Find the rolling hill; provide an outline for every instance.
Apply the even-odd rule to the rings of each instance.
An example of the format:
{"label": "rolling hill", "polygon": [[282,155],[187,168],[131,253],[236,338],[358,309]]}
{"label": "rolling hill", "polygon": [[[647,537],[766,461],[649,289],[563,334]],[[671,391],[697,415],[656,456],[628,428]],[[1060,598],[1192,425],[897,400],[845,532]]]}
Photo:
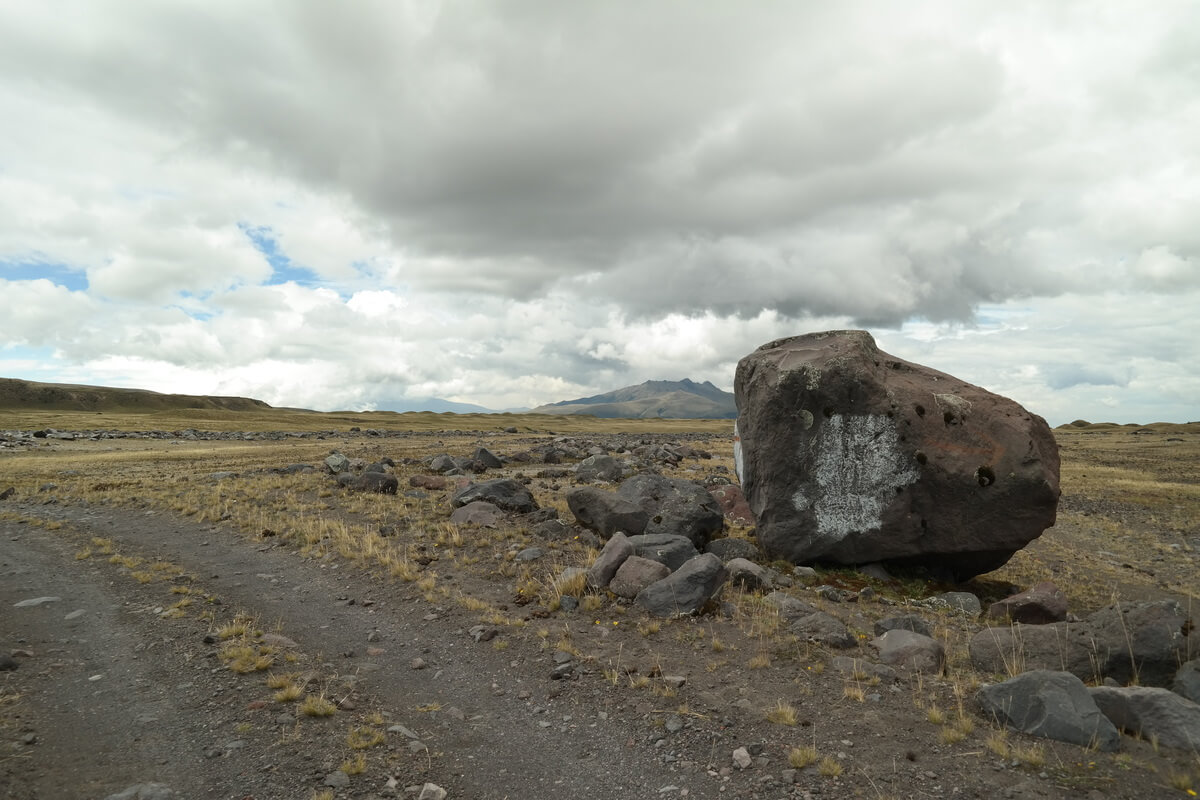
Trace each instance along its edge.
{"label": "rolling hill", "polygon": [[603,418],[733,419],[738,415],[733,394],[719,389],[709,382],[698,383],[685,379],[680,381],[647,381],[639,385],[626,387],[602,394],[535,407],[530,413],[558,415],[588,415]]}
{"label": "rolling hill", "polygon": [[0,378],[0,409],[37,409],[51,411],[139,411],[144,412],[183,409],[205,409],[235,411],[251,411],[268,410],[273,407],[262,401],[243,397],[199,396],[159,393],[147,390],[36,382],[18,379]]}

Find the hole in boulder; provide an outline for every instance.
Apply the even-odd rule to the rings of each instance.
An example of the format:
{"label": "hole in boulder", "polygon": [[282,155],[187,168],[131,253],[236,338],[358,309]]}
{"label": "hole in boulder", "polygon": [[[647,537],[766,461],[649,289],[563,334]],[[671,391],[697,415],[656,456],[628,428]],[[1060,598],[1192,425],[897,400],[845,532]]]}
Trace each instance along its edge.
{"label": "hole in boulder", "polygon": [[916,404],[914,408],[915,411],[919,417],[924,417],[926,411],[923,405]]}
{"label": "hole in boulder", "polygon": [[976,471],[975,476],[980,486],[985,487],[992,485],[995,481],[996,476],[991,467],[985,465],[979,467]]}
{"label": "hole in boulder", "polygon": [[922,451],[917,450],[915,454],[915,458],[918,463],[922,465],[927,464],[927,458],[926,454]]}
{"label": "hole in boulder", "polygon": [[834,410],[832,406],[825,406],[823,409],[823,414],[827,419],[833,416]]}
{"label": "hole in boulder", "polygon": [[954,424],[955,420],[955,417],[953,413],[949,411],[945,411],[943,415],[943,420],[946,425]]}

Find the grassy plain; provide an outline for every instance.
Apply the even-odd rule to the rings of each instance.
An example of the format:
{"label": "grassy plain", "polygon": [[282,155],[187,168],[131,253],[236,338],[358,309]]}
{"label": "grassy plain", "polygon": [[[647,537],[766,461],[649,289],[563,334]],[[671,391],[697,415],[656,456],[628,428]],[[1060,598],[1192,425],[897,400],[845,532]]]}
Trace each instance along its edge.
{"label": "grassy plain", "polygon": [[[448,522],[447,491],[406,495],[408,477],[425,473],[421,460],[439,452],[468,457],[479,445],[510,456],[567,435],[582,443],[622,433],[628,442],[659,435],[712,452],[711,460],[686,460],[669,473],[697,479],[720,468],[733,471],[727,420],[624,420],[532,415],[477,415],[172,409],[155,412],[0,411],[0,430],[233,431],[321,432],[319,438],[197,440],[184,437],[40,440],[36,446],[0,449],[0,491],[12,485],[23,500],[168,512],[204,525],[231,525],[255,546],[285,546],[307,559],[350,563],[432,607],[454,606],[476,623],[497,628],[492,650],[528,647],[571,654],[603,676],[603,690],[632,696],[658,713],[689,716],[689,703],[718,709],[728,704],[730,688],[754,683],[758,693],[750,696],[765,730],[799,730],[814,722],[796,715],[818,699],[833,697],[838,717],[858,738],[878,724],[868,698],[879,694],[878,679],[861,670],[837,675],[830,650],[792,635],[777,610],[755,591],[727,590],[734,614],[665,621],[647,618],[607,593],[586,593],[580,577],[563,580],[564,569],[588,564],[597,552],[583,540],[542,540],[521,524],[491,528],[462,528]],[[1181,425],[1066,427],[1055,432],[1062,452],[1062,498],[1057,524],[1001,568],[967,585],[987,601],[1039,581],[1052,580],[1066,592],[1073,612],[1082,615],[1114,600],[1173,598],[1200,608],[1200,423]],[[970,714],[969,699],[981,683],[1003,676],[982,675],[971,667],[966,645],[978,622],[922,608],[948,652],[945,675],[908,683],[914,721],[888,745],[902,761],[913,747],[946,748],[964,757],[985,752],[1039,771],[1052,748],[1007,734]],[[870,639],[872,618],[952,587],[916,580],[878,581],[851,570],[821,570],[820,581],[853,590],[869,585],[891,605],[838,605],[805,593],[805,600],[846,620],[859,641]],[[278,470],[296,462],[317,465],[333,449],[355,459],[394,458],[402,490],[396,497],[347,493],[322,471],[282,475]],[[534,460],[485,475],[521,474],[542,507],[555,507],[570,521],[563,497],[570,480]],[[262,674],[269,656],[232,635],[222,655],[229,670]],[[787,752],[793,765],[820,764],[820,774],[834,781],[843,767],[823,749],[805,746]],[[304,687],[285,675],[278,680],[278,702],[308,702],[320,714],[316,695],[300,700]],[[1057,780],[1098,787],[1090,767],[1058,763]],[[1200,765],[1175,759],[1144,768],[1200,781]],[[663,678],[675,672],[689,672],[690,689],[682,693]],[[1106,781],[1130,767],[1115,757],[1104,763]],[[547,551],[538,561],[520,562],[516,554],[534,545]],[[122,568],[152,576],[152,563],[130,563]],[[579,611],[564,615],[563,599],[580,596]],[[98,545],[78,558],[111,557]],[[750,538],[750,530],[734,527],[728,535]],[[180,600],[179,615],[195,611]]]}

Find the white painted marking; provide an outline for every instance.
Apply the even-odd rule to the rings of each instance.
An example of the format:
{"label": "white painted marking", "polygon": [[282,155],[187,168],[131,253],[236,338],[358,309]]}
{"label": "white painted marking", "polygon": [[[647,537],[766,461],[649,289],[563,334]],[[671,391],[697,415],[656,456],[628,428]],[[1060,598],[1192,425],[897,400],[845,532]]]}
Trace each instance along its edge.
{"label": "white painted marking", "polygon": [[837,541],[854,532],[878,529],[882,524],[882,512],[895,496],[896,489],[914,483],[919,477],[919,472],[902,450],[895,421],[884,415],[833,415],[823,423],[809,446],[814,453],[813,470],[809,486],[816,489],[814,498],[800,491],[792,498],[795,506],[799,511],[814,510],[819,535]]}

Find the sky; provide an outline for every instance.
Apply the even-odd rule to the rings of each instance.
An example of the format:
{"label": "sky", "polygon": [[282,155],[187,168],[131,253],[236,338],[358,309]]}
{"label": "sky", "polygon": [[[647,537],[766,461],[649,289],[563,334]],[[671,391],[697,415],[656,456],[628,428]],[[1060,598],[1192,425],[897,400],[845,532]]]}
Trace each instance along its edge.
{"label": "sky", "polygon": [[1200,5],[1190,2],[1023,2],[633,2],[629,0],[262,2],[0,1],[0,377],[252,397],[280,406],[368,411],[431,396],[503,410],[571,399],[649,380],[704,379],[731,391],[737,360],[774,338],[832,329],[867,328],[885,350],[1013,398],[1054,425],[1070,421],[1200,421]]}

